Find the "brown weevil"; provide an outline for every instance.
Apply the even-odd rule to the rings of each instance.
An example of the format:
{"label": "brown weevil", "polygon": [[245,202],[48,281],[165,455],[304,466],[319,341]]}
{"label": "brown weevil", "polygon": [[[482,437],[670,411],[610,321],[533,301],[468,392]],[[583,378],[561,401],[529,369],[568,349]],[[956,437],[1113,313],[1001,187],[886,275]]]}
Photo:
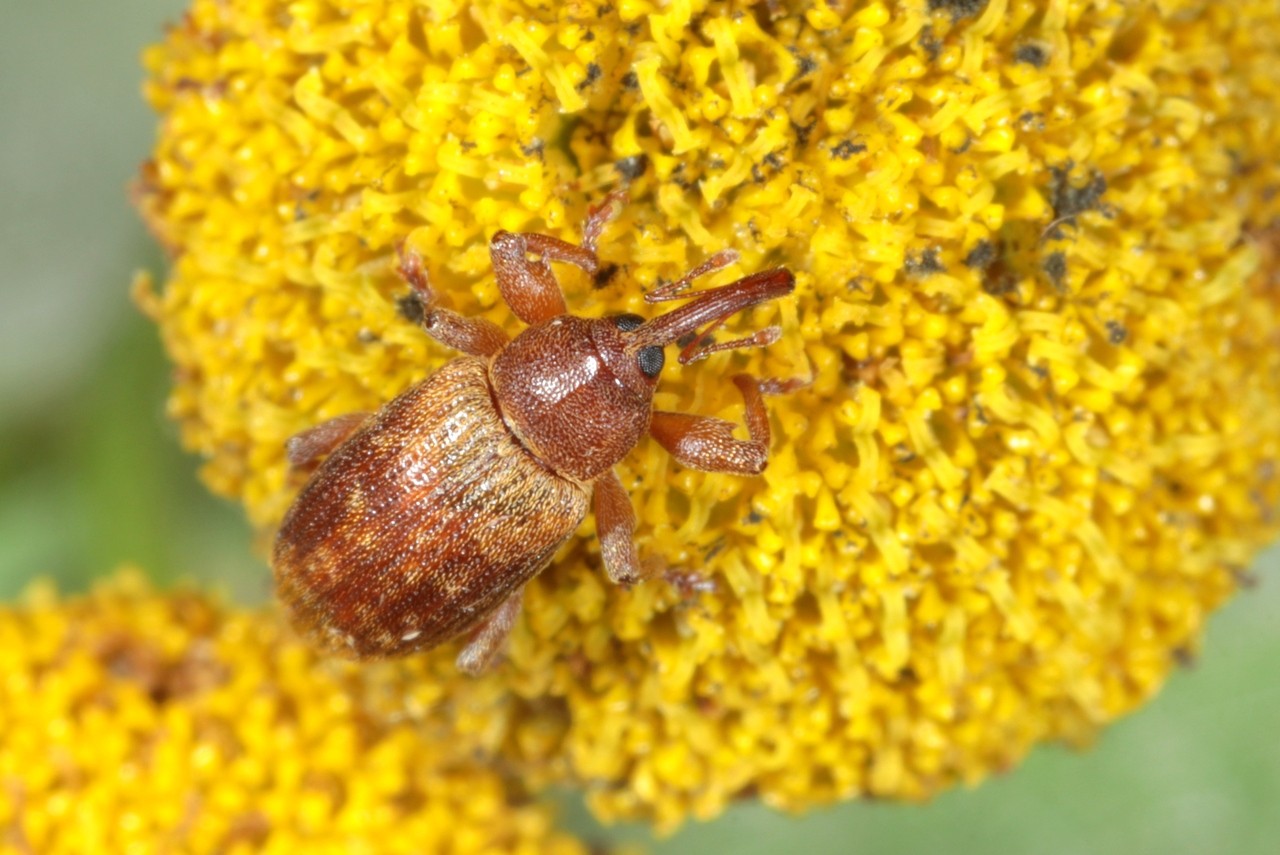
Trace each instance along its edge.
{"label": "brown weevil", "polygon": [[592,320],[570,314],[549,264],[563,261],[594,275],[599,267],[594,245],[621,198],[614,195],[589,213],[581,246],[540,234],[496,233],[489,246],[501,297],[528,327],[512,341],[498,325],[439,307],[419,255],[402,247],[400,271],[421,304],[421,325],[431,337],[464,353],[376,412],[345,415],[313,427],[288,441],[289,462],[302,467],[328,453],[287,513],[275,541],[272,564],[279,593],[301,633],[330,652],[362,659],[403,656],[469,633],[456,665],[466,673],[480,673],[495,658],[519,613],[523,589],[574,532],[592,503],[605,571],[613,582],[629,586],[645,578],[633,541],[635,513],[613,467],[648,433],[688,468],[754,475],[766,466],[771,431],[762,395],[790,390],[796,383],[732,377],[745,401],[748,440],[735,439],[730,421],[652,409],[653,393],[664,362],[664,345],[689,337],[678,359],[683,365],[717,351],[770,344],[781,335],[776,326],[733,341],[711,343],[708,335],[729,317],[753,305],[782,297],[794,289],[794,276],[783,268],[757,273],[722,286],[686,294],[690,282],[737,260],[734,251],[720,252],[679,279],[645,295],[648,302],[690,299],[684,306],[648,321],[632,313]]}

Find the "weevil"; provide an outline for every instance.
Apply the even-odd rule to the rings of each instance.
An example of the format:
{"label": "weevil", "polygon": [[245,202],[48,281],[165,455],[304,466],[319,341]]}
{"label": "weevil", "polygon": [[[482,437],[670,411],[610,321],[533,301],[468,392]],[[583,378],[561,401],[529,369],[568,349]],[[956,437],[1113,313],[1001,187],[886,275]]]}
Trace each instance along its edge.
{"label": "weevil", "polygon": [[681,365],[718,351],[771,344],[781,335],[776,325],[732,341],[712,342],[709,334],[735,313],[794,291],[794,276],[783,268],[756,273],[722,286],[687,292],[692,282],[737,260],[733,250],[717,253],[680,279],[646,293],[647,302],[691,301],[649,321],[631,313],[596,319],[570,315],[550,263],[568,263],[594,275],[599,268],[595,244],[622,199],[617,194],[589,212],[580,246],[543,234],[500,231],[490,240],[490,255],[500,295],[527,328],[513,339],[487,319],[465,317],[441,306],[417,251],[401,246],[399,271],[415,295],[426,334],[464,353],[375,412],[348,414],[322,423],[290,439],[286,452],[293,466],[304,467],[325,456],[288,511],[275,540],[272,563],[278,592],[300,633],[330,652],[360,659],[393,657],[429,649],[461,635],[469,636],[456,661],[461,672],[482,673],[500,651],[520,611],[523,589],[578,527],[591,505],[605,571],[613,582],[631,586],[646,577],[633,542],[635,512],[613,468],[647,433],[686,467],[708,471],[755,475],[766,467],[771,431],[762,395],[791,390],[793,381],[761,381],[742,373],[731,378],[744,399],[748,439],[735,439],[731,421],[653,408],[653,394],[664,364],[664,345],[682,340]]}

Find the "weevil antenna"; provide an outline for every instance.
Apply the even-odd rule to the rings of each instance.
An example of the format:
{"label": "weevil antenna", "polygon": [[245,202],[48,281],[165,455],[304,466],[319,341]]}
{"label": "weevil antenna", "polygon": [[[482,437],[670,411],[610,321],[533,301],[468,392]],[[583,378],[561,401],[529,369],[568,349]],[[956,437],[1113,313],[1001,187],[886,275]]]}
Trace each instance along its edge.
{"label": "weevil antenna", "polygon": [[[750,275],[727,285],[702,291],[692,296],[692,301],[681,307],[649,321],[637,329],[633,335],[632,346],[638,348],[654,345],[665,345],[687,335],[697,333],[695,338],[681,352],[680,363],[685,364],[717,351],[736,347],[764,345],[777,339],[777,328],[769,327],[746,338],[708,346],[701,346],[707,336],[732,315],[757,304],[782,297],[792,292],[795,286],[794,276],[786,269],[779,268]],[[696,331],[705,324],[709,325],[702,333]]]}

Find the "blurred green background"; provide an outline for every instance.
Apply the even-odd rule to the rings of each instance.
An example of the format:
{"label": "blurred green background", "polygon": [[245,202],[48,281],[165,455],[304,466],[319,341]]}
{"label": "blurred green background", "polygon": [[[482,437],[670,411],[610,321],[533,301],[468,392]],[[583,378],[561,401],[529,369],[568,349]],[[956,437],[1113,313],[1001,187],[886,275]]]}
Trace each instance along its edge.
{"label": "blurred green background", "polygon": [[[135,269],[163,272],[164,262],[126,202],[126,187],[154,136],[155,119],[141,100],[139,52],[182,12],[182,0],[135,0],[121,5],[94,0],[62,0],[52,3],[10,3],[0,35],[0,257],[5,260],[0,286],[0,598],[10,598],[35,576],[49,576],[71,591],[124,562],[135,562],[161,583],[192,577],[248,602],[269,595],[269,574],[236,507],[210,496],[196,481],[196,461],[179,451],[176,431],[163,417],[168,372],[154,331],[129,303],[128,286]],[[1104,855],[1108,853],[1280,853],[1280,638],[1279,550],[1271,550],[1254,569],[1262,583],[1215,616],[1199,663],[1174,677],[1156,702],[1108,730],[1089,754],[1041,747],[1021,769],[972,791],[953,791],[927,806],[850,804],[792,819],[749,805],[651,846],[658,853],[729,851],[739,855],[783,852],[971,852]],[[597,838],[650,840],[643,827],[598,828],[570,794],[563,799],[572,826]]]}

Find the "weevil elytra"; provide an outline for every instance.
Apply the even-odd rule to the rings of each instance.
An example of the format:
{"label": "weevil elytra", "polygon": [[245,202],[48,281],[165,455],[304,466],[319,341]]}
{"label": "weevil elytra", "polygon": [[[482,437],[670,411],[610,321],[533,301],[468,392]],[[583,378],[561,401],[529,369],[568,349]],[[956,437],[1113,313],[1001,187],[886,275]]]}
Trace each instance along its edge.
{"label": "weevil elytra", "polygon": [[599,265],[594,246],[621,197],[613,196],[589,213],[581,246],[540,234],[496,233],[489,246],[500,295],[528,327],[512,341],[500,327],[484,319],[467,318],[438,305],[421,259],[413,249],[401,248],[400,271],[422,306],[421,325],[430,336],[464,353],[374,413],[350,414],[322,423],[289,440],[290,463],[302,467],[328,454],[295,500],[276,537],[272,563],[279,593],[301,633],[331,652],[362,659],[403,656],[469,633],[456,662],[461,671],[478,674],[495,658],[519,613],[523,589],[593,508],[605,571],[613,582],[629,586],[645,578],[633,541],[635,514],[613,467],[648,433],[688,468],[754,475],[766,466],[771,431],[762,395],[794,388],[794,383],[732,377],[744,399],[749,440],[733,438],[734,424],[720,419],[652,409],[653,393],[664,363],[664,345],[689,337],[678,358],[683,365],[720,350],[767,345],[780,337],[779,327],[769,327],[737,340],[712,343],[708,335],[734,313],[792,292],[795,278],[786,269],[773,269],[690,294],[691,281],[736,261],[734,251],[719,252],[680,279],[647,293],[647,302],[691,301],[651,320],[629,314],[590,320],[570,314],[549,264],[563,261],[594,275]]}

